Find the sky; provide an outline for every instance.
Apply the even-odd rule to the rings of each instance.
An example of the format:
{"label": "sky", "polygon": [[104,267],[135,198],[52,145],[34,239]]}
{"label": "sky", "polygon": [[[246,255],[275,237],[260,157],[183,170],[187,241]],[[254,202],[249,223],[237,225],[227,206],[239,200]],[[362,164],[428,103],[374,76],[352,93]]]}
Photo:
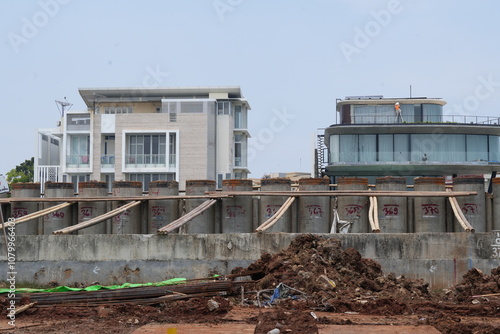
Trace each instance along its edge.
{"label": "sky", "polygon": [[86,110],[78,91],[81,87],[168,87],[239,86],[252,109],[248,116],[250,177],[258,178],[270,172],[313,172],[313,152],[317,131],[337,122],[335,100],[353,95],[382,95],[386,97],[409,97],[421,96],[444,99],[447,103],[444,109],[446,114],[500,117],[500,19],[500,2],[493,0],[476,1],[448,0],[272,0],[119,0],[1,0],[0,8],[1,63],[0,92],[3,103],[0,111],[1,175],[35,155],[36,128],[55,128],[60,116],[55,100],[66,99],[73,104],[70,110]]}

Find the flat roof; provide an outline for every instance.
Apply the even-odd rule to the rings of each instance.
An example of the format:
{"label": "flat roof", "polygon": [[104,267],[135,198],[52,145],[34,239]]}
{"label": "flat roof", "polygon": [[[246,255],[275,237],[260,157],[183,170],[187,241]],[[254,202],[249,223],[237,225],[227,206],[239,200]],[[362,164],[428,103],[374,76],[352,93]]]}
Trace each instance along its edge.
{"label": "flat roof", "polygon": [[147,100],[167,98],[208,98],[210,93],[227,93],[229,98],[243,99],[243,97],[239,86],[230,86],[210,87],[130,87],[84,88],[79,88],[79,92],[82,98],[88,107],[92,107],[97,102],[103,102],[109,99],[142,99]]}

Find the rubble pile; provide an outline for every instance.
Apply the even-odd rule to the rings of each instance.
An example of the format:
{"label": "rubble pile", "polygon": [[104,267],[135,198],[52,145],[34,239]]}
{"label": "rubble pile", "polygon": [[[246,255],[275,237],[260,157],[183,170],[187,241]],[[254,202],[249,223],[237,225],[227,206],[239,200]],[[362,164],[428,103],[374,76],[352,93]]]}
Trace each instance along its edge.
{"label": "rubble pile", "polygon": [[252,279],[258,280],[257,289],[262,290],[275,288],[280,282],[301,291],[305,294],[319,306],[331,311],[351,311],[358,310],[375,299],[379,300],[402,297],[409,298],[425,298],[429,297],[428,284],[420,279],[414,280],[392,274],[384,275],[379,263],[370,259],[362,258],[359,252],[352,248],[342,249],[340,240],[333,238],[326,238],[309,234],[300,236],[293,240],[288,248],[274,255],[263,254],[260,259],[248,267],[248,271],[259,271],[259,273],[252,275]]}
{"label": "rubble pile", "polygon": [[465,301],[469,300],[475,296],[498,294],[500,293],[500,266],[491,270],[491,275],[484,274],[481,270],[474,268],[470,269],[463,277],[462,282],[454,286],[452,290],[454,292],[454,296],[457,301]]}

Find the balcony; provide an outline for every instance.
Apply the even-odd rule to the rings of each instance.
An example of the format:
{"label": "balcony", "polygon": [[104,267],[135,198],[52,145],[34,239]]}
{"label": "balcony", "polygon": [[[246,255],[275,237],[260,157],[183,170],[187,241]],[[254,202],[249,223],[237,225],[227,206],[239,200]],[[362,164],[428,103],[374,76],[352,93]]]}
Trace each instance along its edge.
{"label": "balcony", "polygon": [[115,156],[113,155],[104,155],[102,156],[101,157],[101,168],[114,168],[115,164]]}
{"label": "balcony", "polygon": [[[126,167],[138,168],[139,167],[166,167],[166,154],[129,154],[125,156],[125,163]],[[175,159],[174,162],[175,165]],[[170,165],[170,160],[169,163]]]}
{"label": "balcony", "polygon": [[89,159],[89,155],[87,154],[85,155],[67,155],[66,158],[66,166],[69,168],[88,168],[90,165]]}
{"label": "balcony", "polygon": [[406,115],[403,113],[400,117],[393,113],[388,114],[376,114],[372,115],[368,114],[354,114],[350,116],[350,121],[342,123],[345,125],[364,124],[423,124],[434,124],[447,123],[458,124],[481,125],[500,125],[500,117],[486,116],[455,115],[433,115],[431,114],[423,116],[422,119],[418,119],[411,115]]}

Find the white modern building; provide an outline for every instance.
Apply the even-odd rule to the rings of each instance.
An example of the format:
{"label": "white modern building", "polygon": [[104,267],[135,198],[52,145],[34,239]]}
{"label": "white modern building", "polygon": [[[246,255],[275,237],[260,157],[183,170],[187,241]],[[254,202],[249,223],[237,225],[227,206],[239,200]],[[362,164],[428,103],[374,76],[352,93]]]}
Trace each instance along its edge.
{"label": "white modern building", "polygon": [[412,184],[414,178],[422,176],[491,175],[495,176],[500,169],[500,118],[496,117],[471,115],[446,115],[442,109],[446,102],[439,98],[416,97],[410,98],[385,98],[380,95],[374,96],[352,96],[337,100],[337,110],[339,122],[330,126],[324,130],[324,143],[328,152],[323,154],[324,146],[317,145],[317,175],[328,175],[334,183],[337,177],[352,176],[366,177],[373,183],[376,177],[391,175],[404,176],[408,178],[408,184]]}
{"label": "white modern building", "polygon": [[151,180],[177,180],[182,190],[186,180],[197,179],[217,180],[219,188],[223,179],[237,178],[247,178],[249,171],[247,167],[247,141],[250,135],[247,129],[247,114],[250,109],[248,101],[244,99],[239,87],[198,87],[194,88],[83,88],[78,90],[87,106],[87,111],[65,111],[54,129],[38,129],[35,165],[35,181],[43,184],[47,181],[73,182],[76,190],[78,182],[93,180],[105,181],[111,184],[115,180],[141,181],[146,191]]}

